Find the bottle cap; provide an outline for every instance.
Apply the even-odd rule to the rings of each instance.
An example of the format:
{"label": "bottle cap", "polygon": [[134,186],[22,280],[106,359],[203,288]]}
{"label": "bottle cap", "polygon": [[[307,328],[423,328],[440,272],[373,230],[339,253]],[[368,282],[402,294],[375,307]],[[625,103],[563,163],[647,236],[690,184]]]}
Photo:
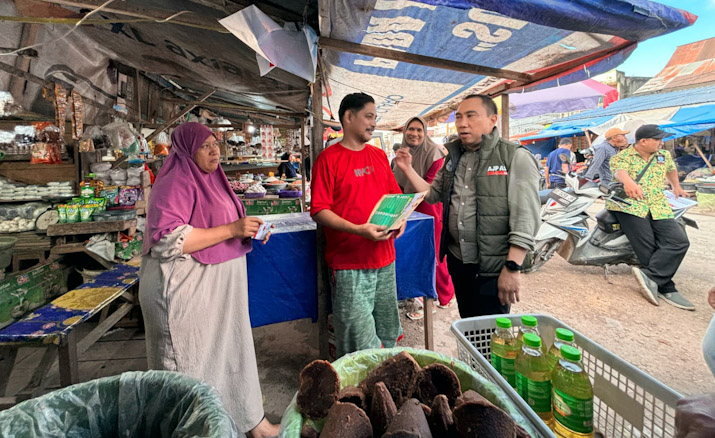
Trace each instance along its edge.
{"label": "bottle cap", "polygon": [[89,172],[88,177],[93,179],[96,176],[95,173],[90,173]]}
{"label": "bottle cap", "polygon": [[535,348],[539,348],[542,344],[541,339],[538,335],[531,333],[526,333],[523,338],[524,342],[527,346]]}
{"label": "bottle cap", "polygon": [[500,317],[496,319],[496,324],[498,328],[507,328],[505,329],[511,328],[512,325],[510,320],[508,318]]}
{"label": "bottle cap", "polygon": [[555,330],[556,336],[557,338],[568,342],[573,342],[574,340],[574,334],[570,330],[563,328],[558,328]]}
{"label": "bottle cap", "polygon": [[521,317],[521,321],[523,325],[531,327],[536,327],[538,323],[537,319],[532,316],[526,315]]}
{"label": "bottle cap", "polygon": [[568,345],[563,345],[560,350],[562,357],[568,360],[575,361],[579,361],[581,358],[581,352],[576,348],[572,346]]}

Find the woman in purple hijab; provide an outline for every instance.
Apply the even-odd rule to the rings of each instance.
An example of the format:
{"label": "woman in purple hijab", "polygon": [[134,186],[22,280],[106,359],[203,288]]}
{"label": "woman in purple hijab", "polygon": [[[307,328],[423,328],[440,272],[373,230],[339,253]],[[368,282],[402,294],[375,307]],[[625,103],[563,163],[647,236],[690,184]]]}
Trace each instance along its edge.
{"label": "woman in purple hijab", "polygon": [[143,251],[139,297],[144,317],[149,368],[180,372],[208,383],[216,389],[239,431],[253,437],[265,437],[278,435],[278,427],[265,420],[249,316],[245,254],[251,250],[251,238],[263,223],[259,218],[246,216],[244,207],[234,194],[220,165],[218,144],[210,129],[198,123],[184,123],[173,131],[171,151],[153,186],[147,211],[147,223]]}

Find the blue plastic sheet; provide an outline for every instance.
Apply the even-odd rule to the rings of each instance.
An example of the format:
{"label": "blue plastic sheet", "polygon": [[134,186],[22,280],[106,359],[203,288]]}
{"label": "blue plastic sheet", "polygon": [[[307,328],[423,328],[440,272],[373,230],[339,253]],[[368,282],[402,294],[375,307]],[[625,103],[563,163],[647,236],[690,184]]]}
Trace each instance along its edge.
{"label": "blue plastic sheet", "polygon": [[[317,270],[316,225],[306,212],[301,214],[266,216],[262,218],[277,226],[267,246],[254,242],[253,249],[247,256],[250,321],[254,327],[306,318],[317,320]],[[435,286],[435,264],[434,219],[430,216],[415,212],[408,219],[405,234],[396,241],[396,271],[398,299],[421,297],[437,298]]]}

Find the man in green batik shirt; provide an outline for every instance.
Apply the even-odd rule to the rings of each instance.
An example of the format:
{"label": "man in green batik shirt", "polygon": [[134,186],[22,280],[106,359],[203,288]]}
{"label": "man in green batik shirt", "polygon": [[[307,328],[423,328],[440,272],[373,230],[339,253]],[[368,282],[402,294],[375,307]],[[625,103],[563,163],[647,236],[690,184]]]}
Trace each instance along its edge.
{"label": "man in green batik shirt", "polygon": [[[618,204],[611,201],[607,202],[606,208],[614,213],[630,242],[641,264],[641,268],[633,267],[633,273],[639,284],[646,299],[656,306],[660,298],[680,309],[695,310],[694,306],[682,295],[678,292],[672,279],[690,246],[685,230],[674,220],[674,214],[664,193],[664,184],[667,179],[676,197],[687,195],[680,186],[676,166],[669,152],[662,148],[663,138],[669,135],[654,125],[643,125],[635,132],[636,144],[612,157],[610,164],[614,178],[622,183],[632,205]],[[633,180],[648,166],[638,183]]]}

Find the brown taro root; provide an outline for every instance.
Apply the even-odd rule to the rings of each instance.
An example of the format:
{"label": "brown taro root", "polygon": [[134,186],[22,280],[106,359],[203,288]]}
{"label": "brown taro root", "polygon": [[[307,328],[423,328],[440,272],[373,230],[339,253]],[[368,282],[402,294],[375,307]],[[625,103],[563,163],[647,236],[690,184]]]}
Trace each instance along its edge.
{"label": "brown taro root", "polygon": [[363,410],[367,411],[366,400],[364,392],[360,389],[354,386],[347,386],[341,390],[337,397],[337,401],[348,403],[352,403]]}
{"label": "brown taro root", "polygon": [[366,378],[358,385],[364,392],[367,398],[372,397],[375,384],[380,381],[384,382],[396,405],[400,406],[415,393],[417,377],[421,368],[410,354],[402,352],[384,361],[370,372]]}
{"label": "brown taro root", "polygon": [[431,404],[435,397],[440,394],[444,394],[448,399],[450,407],[453,407],[456,400],[461,394],[460,382],[452,369],[442,364],[435,363],[429,365],[422,369],[418,377],[417,386],[417,397],[424,403]]}
{"label": "brown taro root", "polygon": [[384,438],[431,438],[432,436],[426,417],[420,403],[417,399],[409,399],[400,407],[383,437]]}
{"label": "brown taro root", "polygon": [[318,438],[318,433],[312,425],[306,422],[302,426],[300,434],[300,438]]}
{"label": "brown taro root", "polygon": [[470,390],[461,395],[456,401],[453,413],[456,427],[460,435],[465,438],[487,437],[496,438],[515,438],[517,433],[516,424],[509,415],[494,405],[482,396],[474,391]]}
{"label": "brown taro root", "polygon": [[304,416],[313,419],[320,419],[325,417],[330,408],[336,400],[340,387],[339,377],[329,362],[321,360],[315,360],[304,367],[300,374],[300,386],[297,397],[297,403],[300,413]]}
{"label": "brown taro root", "polygon": [[516,434],[517,438],[531,438],[531,435],[521,426],[517,424],[516,427]]}
{"label": "brown taro root", "polygon": [[335,402],[329,410],[324,426],[320,435],[321,438],[372,438],[373,434],[373,430],[369,419],[363,410],[351,403]]}
{"label": "brown taro root", "polygon": [[431,408],[431,413],[427,419],[433,436],[449,438],[458,436],[452,412],[447,398],[443,393],[434,398]]}
{"label": "brown taro root", "polygon": [[379,382],[375,384],[370,411],[370,418],[375,436],[380,437],[384,434],[396,413],[397,409],[392,397],[383,382]]}

